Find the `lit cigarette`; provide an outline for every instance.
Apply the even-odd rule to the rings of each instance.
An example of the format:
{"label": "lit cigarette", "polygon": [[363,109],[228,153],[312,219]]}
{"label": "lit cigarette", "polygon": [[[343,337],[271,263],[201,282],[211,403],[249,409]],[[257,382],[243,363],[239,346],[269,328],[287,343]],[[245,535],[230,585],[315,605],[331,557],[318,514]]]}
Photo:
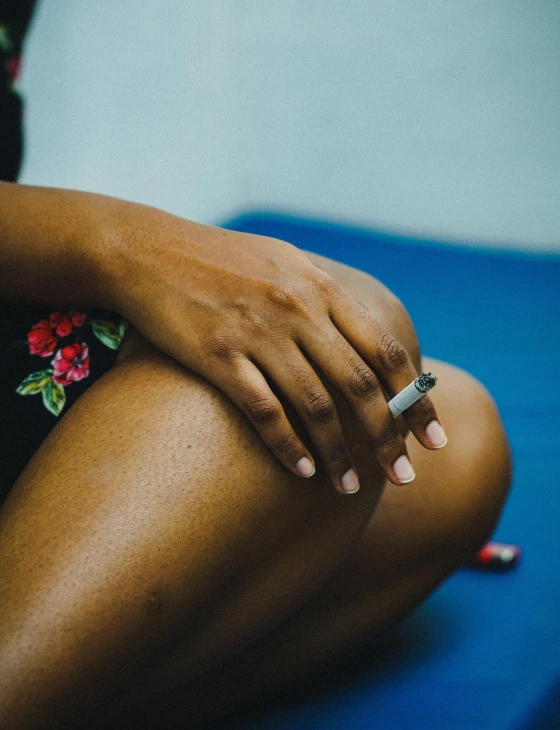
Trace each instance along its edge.
{"label": "lit cigarette", "polygon": [[407,409],[422,397],[426,393],[436,385],[437,378],[430,373],[423,373],[388,402],[388,406],[393,417],[395,418]]}

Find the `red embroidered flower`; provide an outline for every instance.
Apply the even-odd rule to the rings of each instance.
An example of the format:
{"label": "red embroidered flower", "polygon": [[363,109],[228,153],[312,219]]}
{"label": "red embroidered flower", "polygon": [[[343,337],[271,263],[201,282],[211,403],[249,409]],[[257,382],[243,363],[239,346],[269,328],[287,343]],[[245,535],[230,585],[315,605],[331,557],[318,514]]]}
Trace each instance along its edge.
{"label": "red embroidered flower", "polygon": [[11,83],[14,84],[19,77],[21,69],[21,64],[22,60],[21,56],[8,59],[6,66],[7,66],[7,70],[11,80]]}
{"label": "red embroidered flower", "polygon": [[90,361],[88,347],[85,342],[80,343],[76,343],[63,347],[55,356],[52,361],[54,371],[53,376],[53,380],[63,385],[68,385],[72,382],[81,380],[89,375],[89,369]]}
{"label": "red embroidered flower", "polygon": [[57,344],[57,338],[53,333],[50,325],[47,320],[42,320],[33,326],[27,335],[28,339],[30,354],[36,354],[45,357],[52,355]]}
{"label": "red embroidered flower", "polygon": [[83,325],[86,319],[86,314],[82,312],[76,312],[72,311],[66,312],[55,312],[50,315],[49,322],[51,327],[55,330],[57,335],[61,337],[65,337],[71,333],[73,327],[79,327]]}
{"label": "red embroidered flower", "polygon": [[80,327],[85,323],[87,314],[86,312],[79,312],[71,310],[69,313],[73,324],[76,327]]}

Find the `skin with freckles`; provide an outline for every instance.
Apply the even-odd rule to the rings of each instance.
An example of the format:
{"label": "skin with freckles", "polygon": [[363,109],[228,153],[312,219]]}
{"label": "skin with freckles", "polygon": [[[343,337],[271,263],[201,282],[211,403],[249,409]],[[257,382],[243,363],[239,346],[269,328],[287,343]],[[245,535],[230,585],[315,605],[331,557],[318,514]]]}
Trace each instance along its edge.
{"label": "skin with freckles", "polygon": [[[409,486],[390,484],[355,413],[330,383],[324,383],[335,402],[362,488],[354,495],[333,491],[328,473],[319,466],[309,480],[290,473],[267,448],[245,415],[209,381],[179,366],[132,332],[116,366],[86,392],[55,428],[22,474],[0,513],[0,561],[3,571],[0,599],[0,724],[3,728],[112,727],[181,727],[185,722],[202,723],[327,665],[367,638],[375,637],[419,602],[487,539],[495,524],[508,489],[510,474],[509,452],[498,414],[486,391],[469,374],[434,360],[421,359],[412,323],[397,299],[372,277],[323,258],[309,255],[316,264],[325,268],[405,346],[417,372],[430,370],[440,378],[432,396],[446,423],[450,443],[443,450],[427,451],[411,436],[402,417],[395,421],[419,476]],[[283,403],[303,442],[308,438],[304,425],[287,402]]]}
{"label": "skin with freckles", "polygon": [[[477,381],[463,371],[439,360],[423,358],[423,366],[438,370],[442,380],[433,396],[437,407],[448,428],[450,443],[440,454],[425,452],[408,436],[410,452],[418,475],[411,488],[399,488],[387,482],[377,507],[360,539],[338,568],[309,601],[267,635],[199,677],[164,695],[158,702],[146,702],[141,709],[123,714],[117,727],[130,729],[214,727],[213,722],[226,716],[236,719],[236,711],[278,694],[327,671],[336,673],[341,661],[348,661],[352,651],[366,649],[375,657],[375,642],[387,629],[412,610],[491,536],[509,488],[511,462],[500,419],[490,398]],[[467,422],[462,415],[466,409],[472,417]]]}

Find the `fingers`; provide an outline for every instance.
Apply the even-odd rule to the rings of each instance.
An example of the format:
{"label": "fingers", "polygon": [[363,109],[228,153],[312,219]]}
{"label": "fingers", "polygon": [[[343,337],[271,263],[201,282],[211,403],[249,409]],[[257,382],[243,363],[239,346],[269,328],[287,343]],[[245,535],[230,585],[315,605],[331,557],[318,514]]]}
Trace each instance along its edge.
{"label": "fingers", "polygon": [[[279,399],[273,392],[263,373],[267,376],[281,397],[291,404],[299,415],[314,446],[313,451],[338,491],[345,494],[358,491],[359,485],[345,441],[336,406],[322,380],[324,376],[346,400],[365,430],[376,459],[390,481],[397,485],[408,483],[416,477],[408,456],[405,440],[387,406],[387,401],[416,379],[418,374],[405,348],[379,324],[369,312],[341,289],[331,289],[329,284],[329,307],[321,311],[300,301],[281,313],[289,325],[290,333],[274,330],[276,335],[271,342],[260,318],[256,323],[245,312],[243,324],[249,323],[253,331],[249,348],[238,347],[234,357],[231,346],[219,354],[220,366],[212,379],[206,366],[205,376],[224,392],[247,416],[263,441],[284,466],[298,476],[313,476],[314,459],[290,422]],[[427,448],[439,448],[445,444],[445,436],[430,398],[426,395],[404,412],[404,419],[419,442]]]}
{"label": "fingers", "polygon": [[[353,393],[354,402],[379,401],[379,381],[383,385],[392,398],[419,376],[406,350],[392,335],[382,329],[376,321],[364,307],[350,297],[343,296],[334,300],[335,305],[331,310],[331,319],[341,336],[339,341],[335,336],[337,344],[338,372],[345,371],[346,388],[342,393]],[[425,447],[431,449],[441,448],[447,442],[435,408],[429,396],[425,395],[403,413],[403,417],[417,440]],[[327,349],[333,350],[318,336],[314,347],[322,351],[323,363]],[[366,405],[366,411],[372,406]]]}
{"label": "fingers", "polygon": [[274,395],[259,369],[249,360],[241,355],[227,365],[227,377],[222,371],[213,378],[206,375],[212,382],[219,382],[219,388],[245,413],[264,442],[286,468],[298,476],[309,477],[315,473],[315,466],[313,458],[291,425],[278,398]]}
{"label": "fingers", "polygon": [[[273,367],[263,366],[280,390],[292,404],[301,417],[321,459],[321,463],[337,490],[342,494],[353,493],[359,488],[358,480],[347,451],[336,408],[329,394],[312,368],[295,345],[285,362],[279,362]],[[314,460],[290,423],[279,400],[273,393],[259,368],[245,357],[238,357],[229,365],[230,382],[225,383],[222,375],[219,379],[220,386],[247,416],[264,442],[286,468],[298,476],[311,477],[315,472]]]}
{"label": "fingers", "polygon": [[[348,327],[348,309],[324,330],[307,328],[298,346],[292,339],[293,348],[263,348],[251,356],[256,363],[241,355],[229,360],[226,377],[223,371],[214,378],[221,388],[248,417],[264,442],[286,468],[298,476],[311,476],[315,473],[314,460],[289,421],[281,403],[272,391],[263,374],[267,374],[300,416],[324,468],[336,489],[343,494],[353,493],[359,489],[358,479],[348,452],[335,403],[310,363],[308,357],[321,368],[321,372],[345,398],[369,436],[370,444],[381,467],[390,481],[397,485],[408,483],[415,477],[404,440],[387,406],[387,398],[381,386],[393,397],[417,377],[417,372],[405,349],[374,320],[366,310],[357,309],[352,315],[352,326],[345,338],[338,328]],[[425,396],[405,412],[407,423],[420,442],[428,448],[440,448],[430,438],[434,433],[434,424],[440,428],[434,406],[429,397]],[[270,351],[274,359],[266,357]]]}
{"label": "fingers", "polygon": [[274,359],[269,358],[269,351],[265,350],[259,355],[258,364],[273,379],[275,384],[298,413],[314,446],[314,453],[320,460],[321,465],[329,476],[336,490],[343,494],[358,492],[359,484],[358,477],[349,454],[336,405],[331,395],[312,366],[294,342],[290,348],[282,348],[280,358],[276,352]]}
{"label": "fingers", "polygon": [[389,480],[396,485],[407,483],[413,480],[415,475],[409,459],[406,444],[387,406],[387,402],[379,381],[374,372],[359,356],[336,329],[319,337],[316,333],[309,333],[304,346],[305,352],[314,362],[321,363],[322,371],[344,397],[358,418],[369,438],[369,442],[378,462]]}

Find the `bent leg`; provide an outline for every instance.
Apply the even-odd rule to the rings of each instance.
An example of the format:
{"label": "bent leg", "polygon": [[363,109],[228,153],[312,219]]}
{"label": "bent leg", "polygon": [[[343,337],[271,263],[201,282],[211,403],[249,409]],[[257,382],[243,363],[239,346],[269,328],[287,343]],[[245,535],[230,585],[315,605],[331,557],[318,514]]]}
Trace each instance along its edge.
{"label": "bent leg", "polygon": [[361,491],[351,496],[337,493],[324,473],[305,480],[290,474],[265,447],[244,415],[216,388],[147,346],[138,349],[91,387],[53,430],[17,482],[0,513],[0,564],[3,570],[0,603],[0,725],[6,728],[65,727],[125,696],[149,698],[201,674],[296,612],[333,572],[362,534],[379,498],[385,480],[357,423],[340,397],[333,392],[344,430],[353,443],[352,454],[361,482]]}
{"label": "bent leg", "polygon": [[[288,473],[268,451],[242,413],[210,384],[148,348],[136,350],[88,391],[57,426],[18,481],[0,516],[0,559],[3,569],[3,590],[0,600],[0,713],[5,728],[63,725],[116,702],[119,697],[149,700],[155,708],[159,694],[195,681],[267,634],[271,636],[324,587],[345,559],[378,563],[387,582],[387,595],[380,577],[373,580],[376,597],[386,595],[386,621],[393,620],[396,613],[389,583],[397,584],[407,566],[389,561],[390,544],[380,537],[367,553],[355,550],[383,491],[384,479],[356,421],[336,392],[332,392],[361,482],[361,491],[351,497],[337,494],[319,468],[312,480],[302,480]],[[418,347],[409,320],[389,326],[383,320],[393,300],[366,275],[355,272],[363,285],[350,289],[410,351]],[[407,498],[411,486],[389,489],[380,518],[382,527],[370,525],[369,533],[398,540],[399,515],[412,514],[423,505]],[[425,520],[428,536],[442,534],[428,527],[443,508],[426,488]],[[346,266],[339,280],[345,288],[355,285]],[[445,575],[458,565],[458,548],[451,564],[445,563]],[[442,543],[431,541],[430,555],[438,556]],[[288,416],[306,439],[295,413]],[[429,454],[435,465],[445,452]],[[429,588],[412,591],[418,601]],[[352,596],[346,586],[338,596]]]}
{"label": "bent leg", "polygon": [[335,573],[295,615],[289,618],[254,646],[151,706],[144,706],[142,714],[123,718],[123,728],[173,728],[203,724],[290,687],[333,664],[365,642],[372,641],[421,602],[440,583],[474,554],[492,534],[509,489],[511,470],[509,449],[495,405],[483,387],[466,372],[440,361],[424,358],[421,369],[437,372],[441,381],[431,394],[449,438],[449,445],[440,453],[426,451],[409,435],[408,448],[417,472],[417,479],[405,488],[387,484],[377,508],[359,542]]}

